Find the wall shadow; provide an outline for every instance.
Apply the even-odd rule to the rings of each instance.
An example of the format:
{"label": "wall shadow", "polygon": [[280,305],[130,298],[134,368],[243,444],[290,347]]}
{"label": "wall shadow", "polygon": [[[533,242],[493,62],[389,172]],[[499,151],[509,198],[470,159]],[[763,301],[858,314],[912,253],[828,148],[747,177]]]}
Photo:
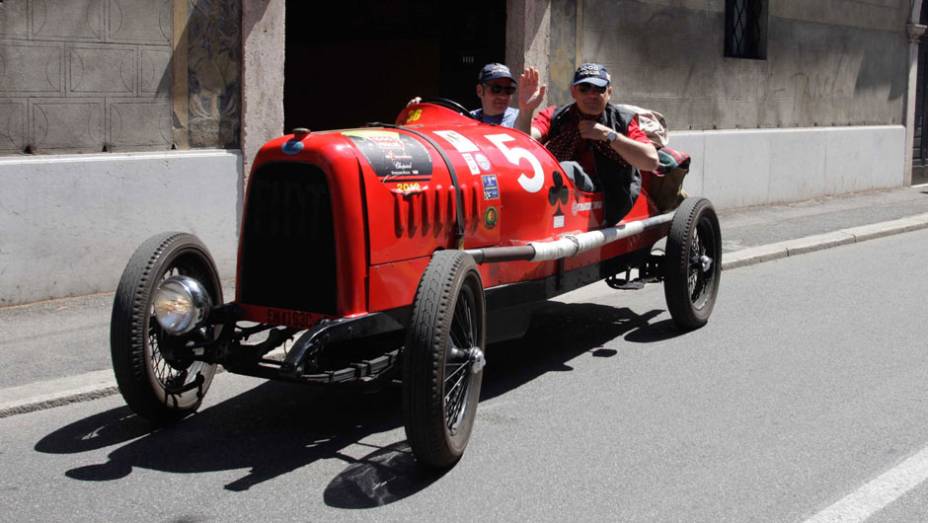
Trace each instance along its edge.
{"label": "wall shadow", "polygon": [[[34,450],[48,454],[78,454],[116,445],[104,463],[90,463],[63,472],[69,478],[89,482],[117,480],[128,476],[136,467],[184,475],[246,468],[246,474],[224,486],[228,491],[243,491],[324,459],[341,459],[347,463],[346,469],[333,478],[322,493],[325,504],[342,508],[370,508],[385,505],[422,491],[442,476],[419,469],[405,440],[385,446],[371,446],[372,452],[359,460],[342,452],[350,445],[369,445],[362,442],[368,436],[402,427],[400,388],[391,385],[374,394],[353,390],[318,389],[278,382],[267,382],[204,410],[175,425],[156,429],[123,407],[92,415],[61,427],[38,441]],[[653,310],[639,316],[628,309],[594,304],[566,304],[549,302],[536,311],[531,328],[524,339],[489,346],[487,353],[488,362],[481,399],[485,400],[505,394],[549,372],[570,371],[569,360],[588,352],[593,357],[610,357],[622,349],[602,346],[626,334],[648,330],[650,320],[663,311]],[[644,337],[644,342],[659,341],[665,330],[659,329]]]}

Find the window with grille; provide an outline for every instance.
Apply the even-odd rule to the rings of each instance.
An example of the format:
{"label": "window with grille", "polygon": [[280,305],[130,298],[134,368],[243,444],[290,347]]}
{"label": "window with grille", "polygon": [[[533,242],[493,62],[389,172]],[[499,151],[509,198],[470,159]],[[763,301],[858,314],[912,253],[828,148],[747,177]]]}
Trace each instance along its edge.
{"label": "window with grille", "polygon": [[767,19],[767,0],[726,0],[725,15],[725,57],[760,59],[766,59]]}

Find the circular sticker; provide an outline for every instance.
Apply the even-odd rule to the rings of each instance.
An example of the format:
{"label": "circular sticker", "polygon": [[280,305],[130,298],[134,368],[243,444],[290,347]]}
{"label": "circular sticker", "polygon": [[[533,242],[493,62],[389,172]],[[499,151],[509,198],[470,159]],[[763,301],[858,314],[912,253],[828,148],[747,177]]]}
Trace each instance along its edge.
{"label": "circular sticker", "polygon": [[484,214],[484,223],[487,229],[492,229],[496,226],[498,219],[498,212],[496,208],[491,206],[487,208]]}
{"label": "circular sticker", "polygon": [[477,163],[482,170],[486,171],[490,171],[491,165],[489,161],[485,155],[481,153],[476,153],[474,156]]}
{"label": "circular sticker", "polygon": [[285,154],[290,155],[296,155],[304,149],[304,145],[302,141],[290,140],[281,145],[281,149]]}

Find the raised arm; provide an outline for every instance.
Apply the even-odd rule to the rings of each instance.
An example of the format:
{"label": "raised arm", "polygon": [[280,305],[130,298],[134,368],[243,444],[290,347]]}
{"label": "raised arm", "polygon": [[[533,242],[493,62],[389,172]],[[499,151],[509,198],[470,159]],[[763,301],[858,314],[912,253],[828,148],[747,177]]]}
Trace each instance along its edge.
{"label": "raised arm", "polygon": [[546,92],[546,85],[540,85],[539,73],[537,69],[533,67],[529,67],[524,70],[520,77],[518,93],[519,114],[514,127],[532,136],[537,139],[541,136],[539,132],[537,136],[530,126],[536,110],[541,104],[544,99]]}

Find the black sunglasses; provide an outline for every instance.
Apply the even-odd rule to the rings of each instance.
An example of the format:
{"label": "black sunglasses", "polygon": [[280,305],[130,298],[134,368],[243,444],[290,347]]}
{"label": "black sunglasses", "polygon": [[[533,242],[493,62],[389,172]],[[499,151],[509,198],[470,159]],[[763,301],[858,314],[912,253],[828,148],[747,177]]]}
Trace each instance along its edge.
{"label": "black sunglasses", "polygon": [[484,84],[485,88],[488,88],[493,94],[497,94],[504,93],[508,95],[513,95],[516,91],[516,87],[511,85],[509,86],[504,86],[493,84]]}
{"label": "black sunglasses", "polygon": [[603,87],[597,86],[587,83],[582,83],[577,86],[581,93],[585,94],[592,90],[599,94],[606,93],[607,87]]}

